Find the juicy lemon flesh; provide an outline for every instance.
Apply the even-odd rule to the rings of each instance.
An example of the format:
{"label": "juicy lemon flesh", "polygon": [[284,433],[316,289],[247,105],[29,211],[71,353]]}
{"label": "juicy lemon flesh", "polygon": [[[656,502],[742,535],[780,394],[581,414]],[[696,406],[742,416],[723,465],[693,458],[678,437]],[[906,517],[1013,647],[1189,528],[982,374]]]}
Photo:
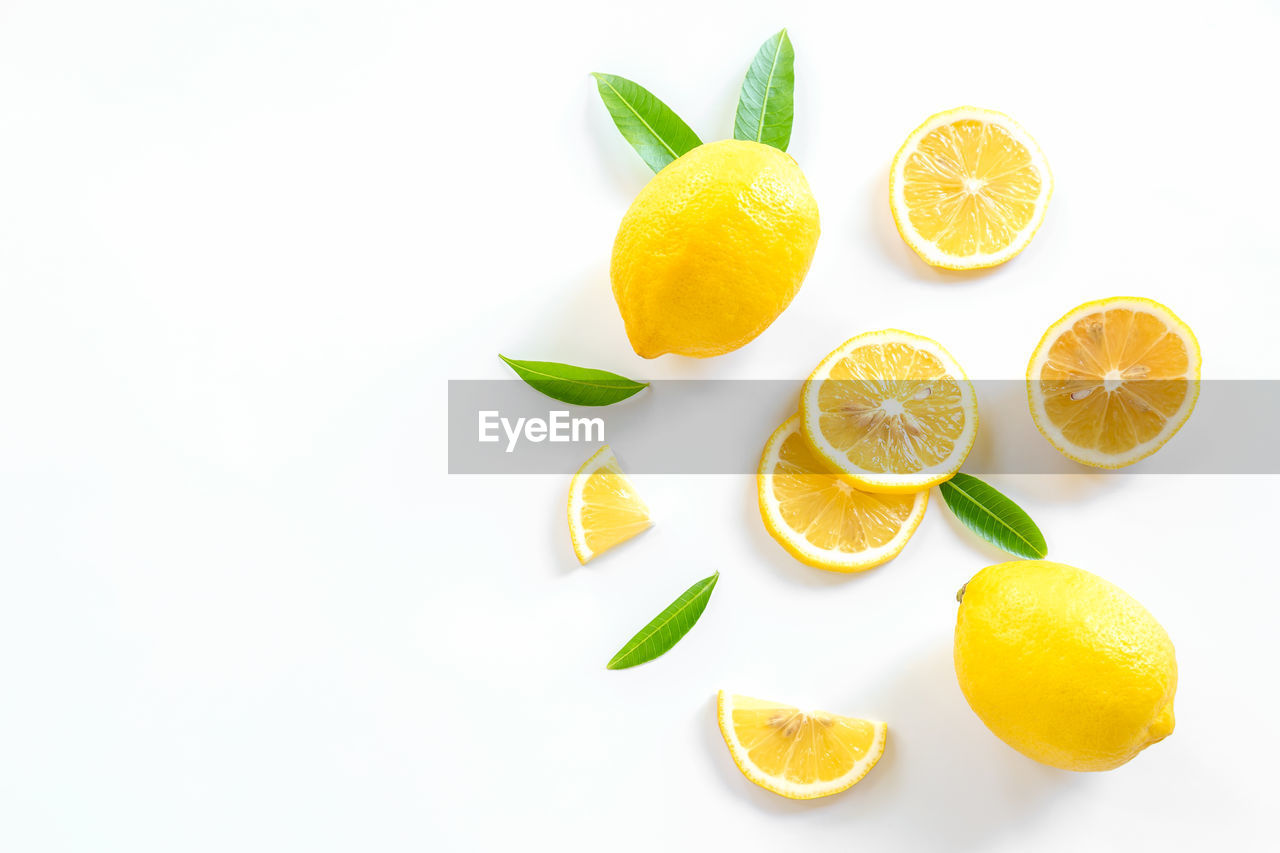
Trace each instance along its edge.
{"label": "juicy lemon flesh", "polygon": [[616,463],[611,462],[590,474],[583,488],[580,516],[585,544],[594,557],[644,531],[652,524],[645,504]]}
{"label": "juicy lemon flesh", "polygon": [[830,473],[797,429],[783,441],[776,466],[767,486],[777,502],[780,514],[787,527],[819,549],[853,554],[882,547],[894,539],[911,516],[915,503],[915,495],[874,494],[854,489],[838,476]]}
{"label": "juicy lemon flesh", "polygon": [[944,462],[952,453],[966,423],[961,386],[935,355],[904,343],[893,342],[856,347],[833,365],[818,394],[819,427],[826,440],[858,469],[876,473],[915,473]]}
{"label": "juicy lemon flesh", "polygon": [[1129,308],[1112,308],[1080,317],[1052,343],[1038,379],[1047,417],[1069,442],[1078,446],[1095,449],[1105,454],[1120,454],[1159,435],[1168,420],[1178,413],[1191,389],[1187,380],[1192,365],[1185,341],[1155,315]]}
{"label": "juicy lemon flesh", "polygon": [[920,141],[904,166],[903,190],[912,227],[921,236],[948,255],[958,257],[996,253],[1011,245],[1033,219],[1043,180],[1026,147],[997,124],[974,120],[959,120],[931,130]]}
{"label": "juicy lemon flesh", "polygon": [[874,726],[867,721],[839,717],[823,712],[808,714],[795,708],[761,703],[764,707],[748,708],[736,707],[732,714],[734,728],[753,764],[766,774],[800,784],[839,779],[866,756],[875,738]]}

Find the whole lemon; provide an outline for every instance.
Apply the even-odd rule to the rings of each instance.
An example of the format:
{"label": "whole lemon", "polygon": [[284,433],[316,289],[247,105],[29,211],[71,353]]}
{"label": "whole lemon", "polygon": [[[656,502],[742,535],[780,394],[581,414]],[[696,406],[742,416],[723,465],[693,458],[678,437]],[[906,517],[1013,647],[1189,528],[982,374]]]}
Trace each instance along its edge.
{"label": "whole lemon", "polygon": [[1173,701],[1178,677],[1173,645],[1164,629],[1144,607],[1118,587],[1086,571],[1049,561],[1014,561],[984,568],[962,588],[954,640],[954,663],[960,686],[971,708],[998,737],[1027,756],[1054,767],[1082,771],[1108,770],[1126,763],[1141,750],[1173,733]]}
{"label": "whole lemon", "polygon": [[701,145],[666,166],[641,190],[622,220],[613,248],[611,271],[612,288],[634,350],[646,359],[669,353],[698,357],[722,355],[749,343],[775,320],[799,290],[814,254],[820,230],[817,205],[801,170],[789,155],[773,147],[749,141],[728,140]]}

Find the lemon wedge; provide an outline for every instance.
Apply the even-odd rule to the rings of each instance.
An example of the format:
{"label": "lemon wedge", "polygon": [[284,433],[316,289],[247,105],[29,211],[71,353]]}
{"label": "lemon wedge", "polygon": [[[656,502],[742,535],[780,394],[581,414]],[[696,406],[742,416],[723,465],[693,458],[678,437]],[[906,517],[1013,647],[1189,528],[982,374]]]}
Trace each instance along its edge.
{"label": "lemon wedge", "polygon": [[1116,468],[1127,466],[1154,453],[1172,437],[1188,419],[1198,398],[1201,361],[1200,347],[1191,329],[1166,306],[1146,298],[1116,297],[1081,304],[1049,327],[1031,357],[1027,372],[1028,402],[1037,428],[1054,447],[1070,459],[1095,467]]}
{"label": "lemon wedge", "polygon": [[770,535],[795,558],[813,567],[840,572],[859,572],[887,562],[901,551],[922,520],[928,501],[928,490],[899,495],[863,492],[830,471],[818,458],[800,433],[800,415],[793,415],[776,430],[764,448],[757,475],[758,501],[763,522]]}
{"label": "lemon wedge", "polygon": [[892,162],[890,180],[891,209],[900,235],[928,264],[949,269],[972,269],[994,266],[1010,259],[1026,248],[1043,220],[1054,183],[1047,162],[1033,138],[1006,114],[972,107],[962,107],[933,115],[908,136]]}
{"label": "lemon wedge", "polygon": [[791,706],[719,691],[717,705],[720,730],[736,765],[749,780],[773,792],[792,799],[807,799],[831,795],[847,789],[862,779],[878,761],[883,753],[887,736],[887,724],[831,714],[824,711],[806,712]]}
{"label": "lemon wedge", "polygon": [[860,490],[882,493],[916,492],[947,479],[958,470],[975,442],[978,420],[976,392],[957,362],[940,344],[928,338],[899,330],[883,330],[854,337],[829,354],[806,380],[801,393],[801,431],[821,462]]}
{"label": "lemon wedge", "polygon": [[648,529],[652,524],[648,508],[619,466],[614,454],[608,445],[604,445],[581,466],[572,479],[568,501],[568,523],[574,551],[580,563],[584,564],[596,556]]}

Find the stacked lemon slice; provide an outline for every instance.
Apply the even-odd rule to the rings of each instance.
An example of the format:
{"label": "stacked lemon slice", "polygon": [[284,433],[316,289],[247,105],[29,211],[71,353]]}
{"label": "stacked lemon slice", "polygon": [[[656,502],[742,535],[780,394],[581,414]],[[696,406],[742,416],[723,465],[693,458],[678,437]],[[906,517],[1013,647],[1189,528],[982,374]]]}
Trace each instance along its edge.
{"label": "stacked lemon slice", "polygon": [[765,446],[757,474],[758,501],[766,529],[788,552],[806,564],[831,571],[854,572],[882,564],[899,553],[921,521],[928,501],[927,489],[956,473],[977,437],[976,393],[959,365],[941,345],[925,337],[897,330],[882,330],[852,338],[824,358],[805,383],[801,396],[801,411],[778,428]]}
{"label": "stacked lemon slice", "polygon": [[860,490],[830,471],[801,435],[799,414],[788,419],[771,437],[762,456],[757,477],[758,497],[762,518],[771,535],[798,560],[812,566],[836,571],[853,572],[879,565],[900,553],[922,518],[929,498],[926,490],[907,495],[877,494]]}

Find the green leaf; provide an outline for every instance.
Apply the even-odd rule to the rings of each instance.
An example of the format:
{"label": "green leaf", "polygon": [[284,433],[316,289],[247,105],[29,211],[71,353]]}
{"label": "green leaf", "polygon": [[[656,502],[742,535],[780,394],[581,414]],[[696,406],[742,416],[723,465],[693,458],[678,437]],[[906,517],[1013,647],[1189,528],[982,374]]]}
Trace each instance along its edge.
{"label": "green leaf", "polygon": [[947,505],[959,520],[984,539],[1010,554],[1028,559],[1041,559],[1047,555],[1047,545],[1042,533],[1026,512],[1006,496],[982,480],[964,473],[957,473],[949,480],[940,484],[939,488]]}
{"label": "green leaf", "polygon": [[540,392],[554,399],[574,405],[591,406],[603,406],[612,404],[630,397],[649,385],[606,371],[554,362],[513,360],[499,354],[500,358],[512,368],[522,380]]}
{"label": "green leaf", "polygon": [[688,589],[628,641],[618,653],[607,664],[607,669],[624,669],[649,661],[667,652],[693,627],[703,612],[720,575],[717,571],[713,576],[702,579]]}
{"label": "green leaf", "polygon": [[785,151],[788,146],[793,123],[794,51],[785,28],[766,41],[755,55],[742,86],[735,122],[734,139],[759,142]]}
{"label": "green leaf", "polygon": [[600,94],[618,129],[654,172],[658,172],[666,165],[702,143],[694,131],[667,106],[642,86],[619,76],[594,72]]}

